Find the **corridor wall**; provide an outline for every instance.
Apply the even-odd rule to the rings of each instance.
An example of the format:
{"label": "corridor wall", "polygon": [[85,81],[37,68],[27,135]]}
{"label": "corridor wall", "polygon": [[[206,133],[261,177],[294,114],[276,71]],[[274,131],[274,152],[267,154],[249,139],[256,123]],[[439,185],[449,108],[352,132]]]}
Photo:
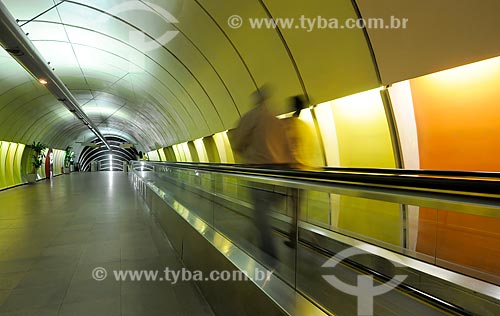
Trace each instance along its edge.
{"label": "corridor wall", "polygon": [[[500,109],[498,105],[500,98],[500,57],[494,58],[417,78],[393,85],[390,89],[392,103],[396,114],[396,119],[402,147],[405,167],[411,169],[480,171],[500,172],[500,162],[497,158],[500,153]],[[471,269],[483,273],[500,274],[500,263],[496,259],[500,254],[498,246],[500,242],[500,219],[469,214],[422,208],[417,209],[409,220],[414,228],[412,232],[415,250],[430,256],[444,265],[467,272]]]}
{"label": "corridor wall", "polygon": [[0,141],[0,190],[19,185],[25,182],[23,178],[21,163],[21,158],[25,149],[25,145],[21,144],[4,141]]}
{"label": "corridor wall", "polygon": [[[0,190],[9,188],[26,183],[26,174],[32,172],[32,158],[33,152],[28,145],[5,141],[0,141]],[[53,149],[53,167],[54,175],[58,175],[62,173],[61,169],[64,165],[65,151],[56,149]],[[38,171],[38,179],[46,178],[45,169],[46,158],[44,158],[42,167]],[[48,150],[47,148],[44,153],[47,154]]]}
{"label": "corridor wall", "polygon": [[[318,161],[324,161],[326,166],[384,168],[395,168],[399,164],[407,169],[462,170],[500,172],[500,160],[496,159],[500,153],[500,110],[497,105],[500,97],[500,56],[491,59],[416,78],[319,104],[308,109],[301,118],[317,130],[317,141],[323,147]],[[429,261],[467,272],[473,270],[488,274],[500,273],[500,263],[495,260],[500,254],[499,219],[418,207],[332,194],[328,195],[312,192],[303,206],[305,220],[329,229],[348,232],[366,240],[374,240],[384,243],[389,247],[401,247],[420,254]],[[229,144],[224,132],[193,141],[199,157],[206,157],[206,162],[227,163],[231,155],[239,161]],[[187,146],[175,145],[170,147],[175,151],[178,161],[186,161]],[[389,97],[388,104],[380,95],[386,91]],[[394,126],[390,126],[388,115],[393,115]],[[290,114],[283,114],[279,118],[287,118]],[[400,156],[394,151],[400,147]]]}

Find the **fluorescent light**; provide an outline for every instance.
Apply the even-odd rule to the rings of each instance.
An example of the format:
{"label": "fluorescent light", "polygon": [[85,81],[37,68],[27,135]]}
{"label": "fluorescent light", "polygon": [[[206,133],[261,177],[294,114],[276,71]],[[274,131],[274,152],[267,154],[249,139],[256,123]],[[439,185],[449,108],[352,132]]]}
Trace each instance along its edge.
{"label": "fluorescent light", "polygon": [[44,85],[48,84],[48,81],[44,79],[39,79],[39,82]]}

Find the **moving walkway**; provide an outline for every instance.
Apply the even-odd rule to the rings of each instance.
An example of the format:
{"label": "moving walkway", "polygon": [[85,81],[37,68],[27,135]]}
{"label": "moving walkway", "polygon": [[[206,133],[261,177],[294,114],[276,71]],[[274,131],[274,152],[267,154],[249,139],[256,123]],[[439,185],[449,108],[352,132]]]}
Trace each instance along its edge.
{"label": "moving walkway", "polygon": [[[131,179],[144,197],[188,267],[205,269],[223,266],[243,270],[250,274],[256,266],[274,273],[271,278],[260,283],[252,278],[255,287],[245,292],[241,283],[227,293],[212,293],[218,289],[204,282],[200,286],[217,314],[231,314],[240,309],[217,296],[231,297],[265,314],[316,315],[357,315],[361,310],[370,313],[370,302],[349,293],[349,289],[359,289],[360,276],[370,276],[373,287],[387,287],[387,292],[373,297],[373,315],[500,315],[500,251],[499,247],[500,209],[499,189],[500,174],[490,173],[351,168],[326,168],[314,170],[291,170],[278,166],[254,167],[192,163],[159,163],[142,161],[132,163]],[[274,242],[278,248],[278,258],[271,257],[260,249],[257,230],[254,224],[252,193],[255,189],[264,192],[277,202],[270,214]],[[296,224],[293,247],[284,245]],[[235,291],[253,294],[239,296]],[[294,222],[294,213],[298,214],[299,220]],[[200,246],[205,241],[209,246]]]}

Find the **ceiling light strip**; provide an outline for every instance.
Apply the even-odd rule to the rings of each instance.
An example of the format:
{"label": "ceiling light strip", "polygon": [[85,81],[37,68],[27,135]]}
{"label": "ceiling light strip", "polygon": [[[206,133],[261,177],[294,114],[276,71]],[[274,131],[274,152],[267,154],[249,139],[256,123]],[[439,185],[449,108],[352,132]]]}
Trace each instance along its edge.
{"label": "ceiling light strip", "polygon": [[105,145],[109,149],[111,148],[103,135],[99,131],[97,127],[87,116],[81,109],[77,100],[58,76],[51,69],[41,55],[28,38],[4,4],[0,0],[0,45],[39,82],[45,86],[67,109],[87,126]]}

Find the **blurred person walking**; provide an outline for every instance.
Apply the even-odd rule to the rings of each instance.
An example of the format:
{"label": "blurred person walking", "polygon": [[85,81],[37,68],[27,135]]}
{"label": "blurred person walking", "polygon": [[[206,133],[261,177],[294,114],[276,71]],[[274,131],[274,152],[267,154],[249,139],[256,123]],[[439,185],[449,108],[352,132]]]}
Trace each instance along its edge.
{"label": "blurred person walking", "polygon": [[[253,101],[256,106],[242,117],[236,129],[232,130],[228,134],[233,150],[237,152],[243,159],[246,164],[271,167],[288,167],[296,162],[291,150],[286,133],[285,127],[281,121],[272,114],[268,107],[269,93],[266,88],[262,87],[252,95]],[[281,199],[277,197],[276,193],[255,188],[252,191],[252,197],[254,204],[254,223],[259,231],[261,248],[272,257],[277,258],[277,251],[272,236],[269,214],[271,207],[277,204]]]}
{"label": "blurred person walking", "polygon": [[[294,160],[298,163],[293,167],[303,170],[310,170],[322,164],[321,159],[321,155],[317,141],[317,138],[312,129],[304,120],[300,119],[300,114],[307,106],[306,97],[299,95],[290,98],[290,103],[291,107],[294,112],[292,116],[283,120],[285,126],[291,149]],[[284,242],[289,248],[295,248],[298,241],[297,229],[299,216],[301,207],[301,203],[306,197],[306,193],[304,189],[291,188],[289,194],[291,201],[289,211],[291,212],[292,220],[291,228],[289,234],[289,239]]]}

